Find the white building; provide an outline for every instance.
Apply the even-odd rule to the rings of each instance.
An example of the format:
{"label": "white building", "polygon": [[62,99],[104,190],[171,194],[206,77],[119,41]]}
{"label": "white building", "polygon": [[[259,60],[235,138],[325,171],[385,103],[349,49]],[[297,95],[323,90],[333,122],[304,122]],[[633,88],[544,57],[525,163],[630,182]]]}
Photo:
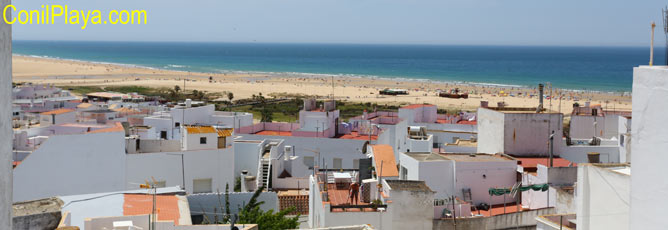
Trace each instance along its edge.
{"label": "white building", "polygon": [[[536,113],[534,108],[493,108],[479,108],[477,113],[478,119],[478,152],[483,153],[503,153],[514,156],[548,156],[550,151],[549,144],[550,135],[555,134],[555,142],[561,143],[562,130],[563,124],[563,114],[550,112]],[[560,144],[555,144],[555,152],[558,152]]]}
{"label": "white building", "polygon": [[647,211],[656,209],[658,205],[668,203],[668,181],[664,177],[668,172],[668,168],[663,164],[668,161],[668,156],[665,152],[668,148],[668,144],[665,140],[668,135],[668,123],[664,122],[668,102],[662,99],[668,95],[668,90],[664,87],[668,81],[668,66],[658,66],[652,67],[642,66],[634,68],[633,95],[633,103],[632,144],[632,166],[630,202],[631,206],[630,215],[630,229],[666,229],[666,217],[661,211]]}
{"label": "white building", "polygon": [[[217,149],[218,147],[218,131],[212,126],[184,126],[183,137],[182,141],[183,145],[183,150],[194,150]],[[220,137],[224,138],[223,136]]]}
{"label": "white building", "polygon": [[[613,138],[619,138],[618,134],[620,129],[627,130],[631,130],[631,111],[604,110],[600,105],[586,105],[584,106],[574,107],[570,121],[570,137],[577,139],[588,139],[594,137],[599,137],[608,139]],[[623,123],[619,122],[620,117],[628,121],[629,122]]]}
{"label": "white building", "polygon": [[57,109],[52,111],[44,112],[40,113],[40,126],[44,126],[45,127],[53,125],[57,125],[67,123],[71,123],[76,122],[76,115],[75,110],[71,109]]}
{"label": "white building", "polygon": [[[230,148],[219,148],[181,151],[179,141],[174,149],[160,149],[164,145],[170,146],[170,143],[163,143],[159,140],[140,140],[139,144],[144,148],[140,153],[128,153],[127,145],[137,143],[137,141],[128,141],[124,136],[124,129],[118,127],[84,134],[64,135],[53,135],[14,169],[14,201],[20,201],[54,196],[115,191],[137,188],[138,184],[154,179],[164,186],[182,186],[189,193],[224,191],[226,184],[234,185],[234,150]],[[35,191],[35,187],[44,188]],[[152,152],[146,150],[158,150]]]}
{"label": "white building", "polygon": [[299,120],[300,128],[296,131],[305,132],[312,132],[317,133],[319,137],[333,137],[338,134],[339,124],[339,110],[336,110],[335,101],[324,101],[322,108],[317,108],[315,99],[306,99],[304,102],[304,108],[299,113]]}
{"label": "white building", "polygon": [[154,127],[158,137],[161,139],[167,139],[169,140],[181,138],[181,126],[186,125],[214,126],[218,128],[231,128],[238,129],[242,127],[253,125],[253,116],[251,113],[235,112],[229,112],[215,111],[215,107],[213,104],[209,105],[191,104],[189,98],[184,106],[178,106],[167,111],[154,112],[151,116],[143,118],[143,125]]}

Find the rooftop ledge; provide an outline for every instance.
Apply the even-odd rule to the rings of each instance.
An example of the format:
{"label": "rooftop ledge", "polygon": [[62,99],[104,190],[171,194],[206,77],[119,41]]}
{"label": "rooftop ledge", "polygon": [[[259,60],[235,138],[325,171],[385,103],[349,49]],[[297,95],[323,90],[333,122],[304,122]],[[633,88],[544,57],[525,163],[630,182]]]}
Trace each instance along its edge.
{"label": "rooftop ledge", "polygon": [[668,70],[668,66],[664,65],[655,65],[651,66],[647,65],[641,65],[636,68],[651,69],[661,69]]}

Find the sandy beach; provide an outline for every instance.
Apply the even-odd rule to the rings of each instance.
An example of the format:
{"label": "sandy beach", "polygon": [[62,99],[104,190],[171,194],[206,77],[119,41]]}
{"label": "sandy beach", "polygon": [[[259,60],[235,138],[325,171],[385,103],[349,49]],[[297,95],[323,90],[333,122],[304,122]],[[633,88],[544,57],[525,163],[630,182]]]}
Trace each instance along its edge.
{"label": "sandy beach", "polygon": [[[444,109],[476,110],[482,100],[488,101],[491,106],[495,106],[500,101],[511,107],[535,107],[538,103],[537,97],[527,96],[537,94],[536,88],[525,88],[446,83],[440,82],[367,78],[359,77],[289,74],[239,73],[218,74],[214,73],[198,73],[163,70],[125,65],[107,64],[78,61],[19,56],[13,55],[13,82],[51,83],[60,86],[98,86],[129,85],[149,87],[166,87],[171,88],[178,84],[182,88],[185,80],[185,90],[197,89],[212,92],[233,92],[236,99],[247,98],[260,93],[267,95],[278,93],[299,94],[316,96],[329,96],[333,93],[336,99],[357,102],[367,102],[390,105],[394,104],[425,103],[435,104]],[[631,96],[602,92],[586,92],[555,89],[552,90],[553,100],[545,100],[545,107],[553,111],[570,114],[574,102],[582,104],[588,100],[593,104],[600,104],[605,108],[612,110],[631,110]],[[451,99],[438,97],[438,90],[448,90],[458,88],[469,93],[469,99]],[[386,88],[399,88],[409,90],[409,95],[395,96],[378,95],[378,91]],[[563,96],[561,100],[557,99],[560,92]],[[550,89],[546,89],[546,94],[550,96]],[[509,96],[501,96],[502,91]],[[209,82],[211,76],[213,81]]]}

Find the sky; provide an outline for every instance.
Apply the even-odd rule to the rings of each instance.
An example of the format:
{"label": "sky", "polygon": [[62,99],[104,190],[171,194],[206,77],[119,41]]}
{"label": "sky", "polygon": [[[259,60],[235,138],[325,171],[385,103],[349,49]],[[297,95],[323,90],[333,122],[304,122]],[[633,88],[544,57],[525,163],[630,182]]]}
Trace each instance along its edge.
{"label": "sky", "polygon": [[16,0],[12,3],[19,9],[41,9],[40,5],[53,4],[68,5],[69,9],[87,10],[95,8],[104,12],[114,9],[146,10],[148,14],[148,25],[90,25],[84,30],[75,25],[65,25],[63,19],[52,25],[13,25],[13,40],[155,41],[208,42],[312,43],[397,44],[490,45],[563,46],[648,46],[650,39],[650,22],[657,21],[656,38],[657,47],[665,44],[661,10],[668,2],[661,0],[439,0],[189,0]]}

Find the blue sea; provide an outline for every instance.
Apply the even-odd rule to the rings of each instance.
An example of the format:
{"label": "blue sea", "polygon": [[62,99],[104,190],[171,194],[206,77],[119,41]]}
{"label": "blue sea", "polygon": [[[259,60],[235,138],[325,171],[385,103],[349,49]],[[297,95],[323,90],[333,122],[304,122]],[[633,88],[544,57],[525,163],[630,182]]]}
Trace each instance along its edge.
{"label": "blue sea", "polygon": [[[592,90],[613,92],[632,91],[632,68],[639,65],[647,65],[649,58],[649,47],[550,47],[516,46],[451,46],[429,45],[361,45],[339,44],[282,44],[230,43],[177,43],[155,42],[102,42],[58,41],[13,41],[13,54],[134,65],[155,68],[184,71],[221,73],[242,71],[247,72],[296,73],[408,79],[530,87],[549,81],[554,87],[577,90]],[[665,57],[664,47],[656,47],[655,64],[664,63]]]}

